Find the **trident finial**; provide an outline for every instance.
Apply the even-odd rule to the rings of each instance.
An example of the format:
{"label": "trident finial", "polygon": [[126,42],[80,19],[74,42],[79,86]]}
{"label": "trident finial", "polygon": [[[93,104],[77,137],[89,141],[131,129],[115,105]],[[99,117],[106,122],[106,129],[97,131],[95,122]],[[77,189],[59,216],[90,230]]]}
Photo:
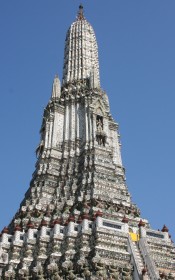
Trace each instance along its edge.
{"label": "trident finial", "polygon": [[79,20],[85,19],[84,18],[83,6],[84,5],[80,4],[78,13],[77,18]]}

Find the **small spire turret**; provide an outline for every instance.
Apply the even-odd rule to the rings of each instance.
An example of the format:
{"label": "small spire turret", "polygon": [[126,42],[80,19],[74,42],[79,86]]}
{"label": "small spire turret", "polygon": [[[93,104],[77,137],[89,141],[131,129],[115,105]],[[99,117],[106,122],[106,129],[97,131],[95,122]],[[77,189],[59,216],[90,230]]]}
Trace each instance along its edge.
{"label": "small spire turret", "polygon": [[52,91],[52,97],[51,95],[52,99],[59,99],[61,94],[61,86],[60,81],[58,77],[58,75],[56,75],[53,82]]}

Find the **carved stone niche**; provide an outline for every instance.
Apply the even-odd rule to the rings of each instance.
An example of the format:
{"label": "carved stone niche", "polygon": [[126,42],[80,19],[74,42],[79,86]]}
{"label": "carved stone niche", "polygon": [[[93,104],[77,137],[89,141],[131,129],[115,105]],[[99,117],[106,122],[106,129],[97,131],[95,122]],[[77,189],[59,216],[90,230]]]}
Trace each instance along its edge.
{"label": "carved stone niche", "polygon": [[0,251],[0,263],[7,264],[8,262],[8,254],[6,252]]}
{"label": "carved stone niche", "polygon": [[107,138],[106,134],[103,129],[103,117],[101,115],[97,115],[96,118],[96,141],[97,141],[99,145],[101,145],[105,146],[106,142],[106,138]]}

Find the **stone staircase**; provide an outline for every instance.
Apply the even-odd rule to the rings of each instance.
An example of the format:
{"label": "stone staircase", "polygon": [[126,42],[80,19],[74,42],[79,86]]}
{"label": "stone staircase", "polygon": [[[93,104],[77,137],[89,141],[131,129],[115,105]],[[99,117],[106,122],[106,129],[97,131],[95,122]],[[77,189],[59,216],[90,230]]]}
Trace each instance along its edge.
{"label": "stone staircase", "polygon": [[147,268],[147,272],[151,280],[158,280],[160,279],[159,272],[156,266],[153,258],[151,258],[151,254],[146,240],[144,239],[146,238],[140,238],[138,244],[138,246],[142,256],[143,256],[144,262]]}
{"label": "stone staircase", "polygon": [[150,279],[145,268],[145,266],[143,258],[138,245],[138,241],[133,241],[129,235],[129,247],[132,254],[134,270],[134,279],[139,279],[150,280]]}
{"label": "stone staircase", "polygon": [[138,270],[140,275],[142,275],[142,272],[145,267],[144,264],[143,259],[138,246],[138,242],[133,242],[133,247],[135,252],[136,260],[135,259],[137,266]]}

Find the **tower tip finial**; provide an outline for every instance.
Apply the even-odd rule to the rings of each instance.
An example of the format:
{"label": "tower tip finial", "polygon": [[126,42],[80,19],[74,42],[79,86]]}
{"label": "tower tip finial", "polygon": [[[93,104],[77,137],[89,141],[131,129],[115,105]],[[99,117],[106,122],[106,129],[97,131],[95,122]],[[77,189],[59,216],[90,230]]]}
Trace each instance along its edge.
{"label": "tower tip finial", "polygon": [[79,6],[78,16],[77,14],[77,19],[80,20],[84,19],[84,15],[83,6],[81,3]]}

